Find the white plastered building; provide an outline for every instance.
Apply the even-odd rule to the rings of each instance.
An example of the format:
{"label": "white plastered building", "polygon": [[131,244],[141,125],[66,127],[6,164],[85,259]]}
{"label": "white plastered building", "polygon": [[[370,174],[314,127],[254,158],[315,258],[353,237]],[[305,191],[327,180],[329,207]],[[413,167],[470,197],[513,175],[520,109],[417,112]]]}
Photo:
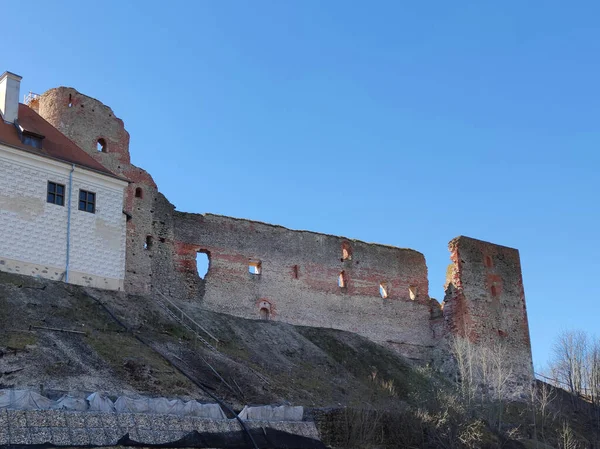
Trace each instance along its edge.
{"label": "white plastered building", "polygon": [[125,270],[126,217],[123,212],[124,190],[128,181],[112,173],[42,118],[33,109],[19,102],[21,77],[6,71],[0,78],[0,231],[0,271],[30,275],[82,285],[114,290],[123,290]]}

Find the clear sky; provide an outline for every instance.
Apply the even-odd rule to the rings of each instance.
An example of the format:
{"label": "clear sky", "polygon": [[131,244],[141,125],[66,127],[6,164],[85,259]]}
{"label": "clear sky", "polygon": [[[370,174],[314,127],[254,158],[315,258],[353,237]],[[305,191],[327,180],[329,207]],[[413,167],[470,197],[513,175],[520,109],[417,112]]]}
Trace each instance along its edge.
{"label": "clear sky", "polygon": [[462,234],[520,249],[535,362],[540,367],[547,359],[552,341],[561,329],[581,329],[598,334],[599,264],[600,63],[600,3],[591,1],[416,2],[388,1],[365,2],[296,0],[282,1],[15,1],[0,0],[1,28],[0,71],[9,70],[23,76],[22,91],[42,92],[55,86],[71,86],[110,105],[130,131],[132,160],[152,173],[161,190],[182,211],[218,213],[415,249],[427,256],[431,296],[441,300],[448,257],[447,241]]}

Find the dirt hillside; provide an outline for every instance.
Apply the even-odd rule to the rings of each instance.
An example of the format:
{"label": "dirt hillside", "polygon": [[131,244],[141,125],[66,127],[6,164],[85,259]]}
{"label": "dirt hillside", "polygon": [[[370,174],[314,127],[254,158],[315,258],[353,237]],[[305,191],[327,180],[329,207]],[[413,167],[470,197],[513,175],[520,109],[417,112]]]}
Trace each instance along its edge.
{"label": "dirt hillside", "polygon": [[410,400],[410,393],[423,387],[428,380],[398,355],[357,335],[341,331],[294,326],[272,321],[254,321],[206,311],[193,304],[181,304],[189,315],[218,339],[217,353],[196,339],[195,335],[164,311],[154,299],[79,287],[56,282],[0,273],[0,388],[29,388],[48,393],[104,391],[112,395],[145,395],[211,400],[198,384],[236,407],[249,403],[290,403],[309,406],[335,406],[344,405],[384,407],[391,401]]}

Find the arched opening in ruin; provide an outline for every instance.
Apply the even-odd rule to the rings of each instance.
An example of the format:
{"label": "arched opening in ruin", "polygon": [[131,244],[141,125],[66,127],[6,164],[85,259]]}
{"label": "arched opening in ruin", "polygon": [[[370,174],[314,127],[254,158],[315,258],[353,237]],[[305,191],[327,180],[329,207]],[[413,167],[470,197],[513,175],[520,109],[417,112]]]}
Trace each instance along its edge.
{"label": "arched opening in ruin", "polygon": [[146,238],[144,244],[144,250],[150,250],[152,246],[153,240],[152,241],[152,236],[146,236]]}
{"label": "arched opening in ruin", "polygon": [[68,107],[71,108],[72,106],[72,94],[69,94],[69,100]]}
{"label": "arched opening in ruin", "polygon": [[491,256],[490,257],[489,255],[485,257],[485,263],[486,267],[491,268],[492,268],[493,264],[493,262]]}
{"label": "arched opening in ruin", "polygon": [[96,146],[97,151],[100,152],[107,152],[107,147],[106,142],[103,138],[99,138],[97,141]]}
{"label": "arched opening in ruin", "polygon": [[418,295],[418,291],[416,286],[409,286],[409,296],[411,300],[415,300],[416,299]]}
{"label": "arched opening in ruin", "polygon": [[343,270],[339,275],[338,278],[338,287],[341,288],[345,288],[347,284],[346,274]]}
{"label": "arched opening in ruin", "polygon": [[135,190],[135,197],[138,198],[143,198],[143,192],[141,187],[137,187]]}
{"label": "arched opening in ruin", "polygon": [[267,300],[265,299],[261,299],[258,304],[259,314],[261,320],[269,320],[271,319],[272,311],[272,307],[271,303]]}
{"label": "arched opening in ruin", "polygon": [[205,279],[210,267],[210,258],[208,252],[203,250],[197,251],[196,260],[196,265],[198,274],[201,279]]}
{"label": "arched opening in ruin", "polygon": [[389,293],[388,290],[388,284],[385,282],[381,282],[379,285],[379,293],[380,295],[383,299],[388,298]]}
{"label": "arched opening in ruin", "polygon": [[299,269],[298,265],[294,265],[292,269],[293,277],[294,279],[298,279],[299,275]]}
{"label": "arched opening in ruin", "polygon": [[341,261],[350,260],[352,259],[352,251],[349,243],[343,241],[342,246],[342,256]]}

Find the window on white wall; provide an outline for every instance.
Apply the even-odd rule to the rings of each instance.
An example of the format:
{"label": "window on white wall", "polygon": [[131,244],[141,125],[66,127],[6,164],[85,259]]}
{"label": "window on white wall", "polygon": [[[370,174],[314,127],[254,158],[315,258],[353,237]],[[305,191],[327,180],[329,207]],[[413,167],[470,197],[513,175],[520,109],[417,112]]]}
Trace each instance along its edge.
{"label": "window on white wall", "polygon": [[47,202],[50,203],[62,206],[64,206],[65,186],[64,185],[49,181],[47,189]]}
{"label": "window on white wall", "polygon": [[84,190],[80,190],[79,199],[79,210],[88,212],[95,213],[95,206],[96,198],[95,193]]}

